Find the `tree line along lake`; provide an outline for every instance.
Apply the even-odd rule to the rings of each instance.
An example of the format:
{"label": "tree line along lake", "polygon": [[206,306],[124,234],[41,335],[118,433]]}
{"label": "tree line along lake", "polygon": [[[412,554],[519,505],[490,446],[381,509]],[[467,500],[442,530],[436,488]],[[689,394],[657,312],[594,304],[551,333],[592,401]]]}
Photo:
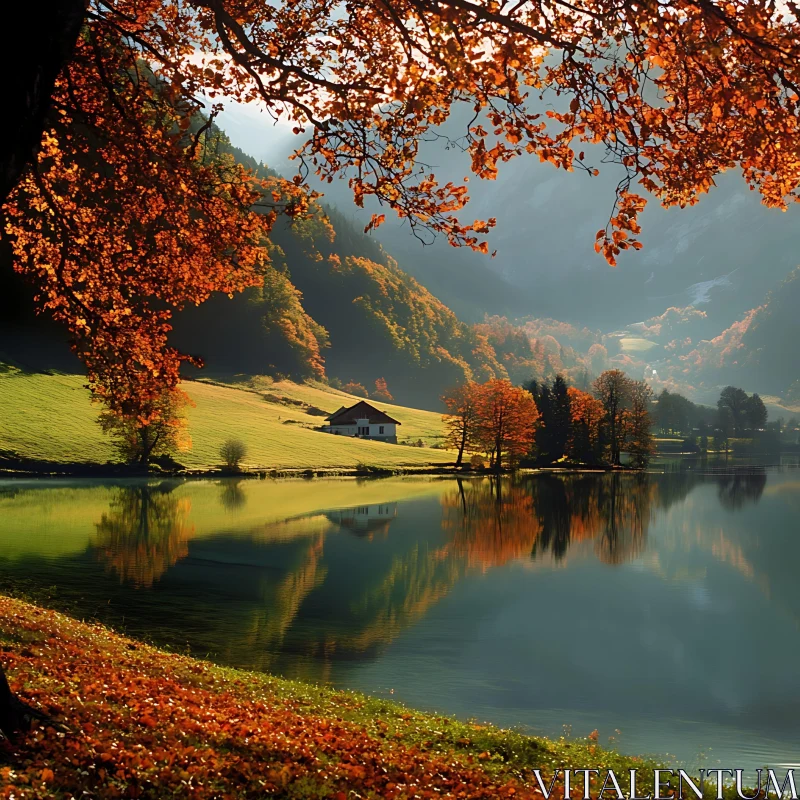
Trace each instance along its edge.
{"label": "tree line along lake", "polygon": [[673,756],[681,766],[774,766],[798,763],[800,611],[795,568],[800,551],[796,521],[800,506],[800,472],[795,465],[709,467],[706,462],[678,459],[646,474],[576,473],[462,480],[428,477],[362,480],[12,481],[0,482],[0,582],[4,588],[83,618],[96,619],[137,638],[222,663],[357,690],[417,707],[551,736],[599,734],[599,740],[627,752]]}

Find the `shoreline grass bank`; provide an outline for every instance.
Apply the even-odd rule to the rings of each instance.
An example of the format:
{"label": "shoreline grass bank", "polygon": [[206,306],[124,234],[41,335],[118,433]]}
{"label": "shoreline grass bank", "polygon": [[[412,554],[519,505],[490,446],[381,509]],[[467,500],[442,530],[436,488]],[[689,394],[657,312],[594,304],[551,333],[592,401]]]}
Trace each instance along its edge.
{"label": "shoreline grass bank", "polygon": [[239,479],[244,480],[263,479],[364,478],[429,476],[475,478],[531,474],[616,473],[634,473],[645,472],[646,468],[611,466],[574,465],[544,466],[516,469],[505,468],[500,470],[460,468],[453,465],[405,466],[388,467],[365,464],[352,468],[330,469],[308,468],[286,469],[244,469],[237,471],[217,469],[180,470],[150,469],[146,471],[121,464],[49,463],[41,464],[16,462],[8,459],[4,460],[0,453],[0,479],[51,478],[140,479],[160,479],[172,478],[181,480],[204,479]]}
{"label": "shoreline grass bank", "polygon": [[167,798],[353,798],[388,797],[530,798],[542,796],[531,771],[538,767],[548,776],[558,767],[614,769],[618,774],[636,767],[646,777],[656,763],[600,748],[588,738],[553,740],[413,711],[381,699],[222,667],[167,652],[24,601],[0,595],[0,653],[14,692],[69,726],[69,733],[38,729],[19,738],[11,752],[0,758],[0,798]]}

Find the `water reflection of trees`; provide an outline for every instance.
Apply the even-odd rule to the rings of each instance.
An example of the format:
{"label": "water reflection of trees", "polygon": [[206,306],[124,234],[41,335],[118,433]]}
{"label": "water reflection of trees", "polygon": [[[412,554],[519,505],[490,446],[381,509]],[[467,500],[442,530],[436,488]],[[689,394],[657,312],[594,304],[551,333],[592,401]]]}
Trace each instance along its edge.
{"label": "water reflection of trees", "polygon": [[[441,496],[443,541],[437,539],[436,525],[418,539],[407,534],[390,537],[387,522],[403,515],[393,506],[383,514],[376,505],[330,512],[325,516],[367,546],[381,549],[369,554],[370,570],[356,570],[343,554],[359,552],[328,542],[331,552],[323,556],[323,537],[309,545],[308,555],[277,587],[270,585],[261,611],[254,617],[245,642],[253,666],[303,675],[306,679],[327,680],[342,661],[370,658],[425,616],[468,572],[489,570],[519,560],[565,561],[572,547],[607,564],[622,564],[642,556],[652,520],[702,485],[721,488],[746,500],[757,500],[756,480],[695,473],[662,475],[606,473],[572,474],[494,479],[458,480]],[[383,535],[370,540],[376,530]]]}
{"label": "water reflection of trees", "polygon": [[173,565],[188,554],[188,542],[194,532],[194,525],[189,522],[191,504],[189,498],[172,495],[175,484],[165,482],[155,486],[146,485],[119,488],[108,510],[96,525],[97,538],[96,544],[100,559],[119,576],[121,582],[129,582],[139,587],[149,587]]}
{"label": "water reflection of trees", "polygon": [[635,557],[643,550],[657,486],[646,475],[628,476],[609,474],[605,475],[542,476],[518,481],[498,479],[459,483],[458,488],[443,496],[443,527],[451,532],[453,553],[466,558],[469,565],[486,569],[526,556],[536,559],[548,554],[558,560],[564,557],[572,543],[594,540],[597,556],[608,563],[619,563]]}
{"label": "water reflection of trees", "polygon": [[[341,571],[345,563],[334,556],[329,565],[324,562],[323,536],[309,545],[305,558],[277,583],[263,583],[261,607],[252,615],[247,630],[238,645],[243,646],[245,663],[252,668],[290,674],[307,680],[328,681],[333,664],[355,658],[362,659],[380,651],[427,614],[431,607],[448,594],[464,572],[459,562],[448,557],[446,552],[431,550],[417,542],[406,548],[400,537],[397,551],[373,573],[362,573],[360,577]],[[314,591],[322,592],[315,601],[311,596]],[[312,604],[301,610],[307,600]]]}
{"label": "water reflection of trees", "polygon": [[254,611],[241,643],[249,654],[248,665],[256,669],[267,670],[274,664],[277,653],[282,649],[286,635],[293,624],[303,602],[313,590],[323,583],[328,571],[323,562],[324,544],[324,534],[317,534],[310,541],[299,564],[287,573],[276,583],[265,583],[262,588],[263,604]]}
{"label": "water reflection of trees", "polygon": [[[434,519],[418,531],[407,526],[398,537],[389,532],[403,520],[402,508],[393,503],[355,507],[319,515],[325,526],[308,526],[308,534],[286,536],[284,523],[260,527],[251,547],[291,548],[291,558],[278,554],[274,564],[253,551],[252,566],[262,571],[242,609],[220,612],[201,642],[228,662],[324,679],[337,660],[369,657],[425,616],[469,571],[490,569],[518,560],[565,560],[572,547],[612,565],[635,559],[645,548],[651,520],[703,484],[714,488],[725,507],[736,508],[759,499],[765,483],[765,474],[704,475],[691,470],[667,475],[623,474],[568,474],[454,481],[442,497],[442,532]],[[168,484],[117,489],[110,507],[97,525],[97,548],[104,564],[124,582],[140,587],[150,586],[186,554],[195,528],[189,523],[190,501]],[[239,508],[241,488],[233,481],[219,484],[219,502],[228,509]],[[335,524],[344,534],[333,542],[327,537]]]}
{"label": "water reflection of trees", "polygon": [[489,479],[477,482],[465,482],[459,479],[457,483],[457,489],[443,495],[443,528],[452,534],[451,550],[453,555],[465,558],[469,567],[479,567],[485,570],[530,553],[541,531],[539,523],[533,512],[534,497],[518,484],[501,479]]}
{"label": "water reflection of trees", "polygon": [[608,476],[606,480],[600,482],[599,506],[602,518],[602,531],[595,544],[595,552],[600,560],[612,564],[624,563],[638,557],[644,549],[649,525],[652,515],[653,502],[658,490],[657,484],[653,482],[646,475],[640,474],[632,477],[623,484],[623,476],[617,475]]}
{"label": "water reflection of trees", "polygon": [[662,512],[682,501],[698,486],[709,483],[716,486],[720,503],[726,508],[736,510],[749,503],[758,502],[766,482],[766,471],[752,470],[719,474],[686,471],[661,474],[589,474],[541,475],[520,479],[492,479],[476,481],[459,481],[457,487],[443,496],[443,526],[452,536],[452,553],[466,558],[468,565],[486,569],[529,555],[535,560],[548,555],[557,560],[563,559],[572,545],[592,540],[596,556],[604,562],[614,564],[627,562],[639,556],[645,549],[649,525],[657,511]]}
{"label": "water reflection of trees", "polygon": [[762,496],[767,480],[766,469],[743,472],[738,471],[731,474],[726,474],[718,478],[718,497],[722,506],[729,510],[739,510],[744,506],[751,503],[757,503]]}
{"label": "water reflection of trees", "polygon": [[449,593],[463,573],[458,564],[448,557],[445,550],[429,550],[416,544],[407,551],[394,557],[388,570],[379,582],[371,586],[358,601],[350,604],[353,617],[361,621],[361,626],[351,631],[336,643],[329,640],[326,645],[331,653],[334,646],[340,650],[363,652],[376,650],[392,641],[403,631],[425,616],[429,609]]}
{"label": "water reflection of trees", "polygon": [[729,464],[725,461],[710,461],[700,458],[684,458],[663,464],[664,474],[659,482],[660,506],[667,508],[675,502],[682,499],[694,488],[702,483],[711,483],[717,485],[717,495],[722,506],[729,510],[738,510],[749,504],[756,504],[760,499],[767,482],[767,468],[762,464],[733,463]]}
{"label": "water reflection of trees", "polygon": [[233,512],[241,509],[246,505],[247,497],[244,491],[241,479],[225,479],[220,484],[219,502],[226,511]]}

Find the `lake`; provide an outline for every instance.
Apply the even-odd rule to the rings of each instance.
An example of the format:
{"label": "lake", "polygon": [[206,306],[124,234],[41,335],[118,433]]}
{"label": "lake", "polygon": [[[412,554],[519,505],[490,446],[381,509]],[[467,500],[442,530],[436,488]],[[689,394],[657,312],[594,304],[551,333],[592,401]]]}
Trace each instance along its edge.
{"label": "lake", "polygon": [[530,475],[512,479],[395,478],[372,480],[23,481],[0,482],[0,588],[22,589],[78,616],[96,618],[137,637],[222,663],[363,691],[426,709],[549,735],[585,736],[594,730],[623,751],[669,755],[685,766],[759,767],[800,764],[800,590],[800,469],[751,467],[719,472],[676,458],[663,474]]}

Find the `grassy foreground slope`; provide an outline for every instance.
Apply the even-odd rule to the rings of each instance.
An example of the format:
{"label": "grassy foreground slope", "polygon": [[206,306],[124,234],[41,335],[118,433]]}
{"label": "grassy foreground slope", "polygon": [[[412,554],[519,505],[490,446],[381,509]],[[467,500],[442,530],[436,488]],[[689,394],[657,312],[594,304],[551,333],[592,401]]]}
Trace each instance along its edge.
{"label": "grassy foreground slope", "polygon": [[0,761],[0,798],[19,800],[50,798],[187,798],[215,800],[253,798],[460,798],[467,800],[542,798],[531,769],[540,767],[546,777],[558,766],[612,768],[620,776],[633,766],[642,769],[642,788],[652,788],[650,764],[600,749],[587,739],[553,741],[415,712],[383,700],[212,665],[162,651],[21,601],[0,595],[0,645],[13,690],[70,726],[67,734],[38,730],[21,737],[11,764]]}
{"label": "grassy foreground slope", "polygon": [[[242,388],[192,380],[183,385],[196,406],[188,410],[191,450],[178,454],[178,460],[189,468],[207,468],[219,464],[219,446],[230,437],[239,438],[249,447],[245,466],[270,469],[351,468],[361,463],[383,467],[419,466],[451,462],[454,455],[444,451],[332,436],[312,430],[323,422],[324,413],[355,402],[359,399],[321,385],[302,386],[286,381]],[[0,451],[8,451],[24,458],[60,462],[105,462],[118,460],[113,447],[96,423],[98,406],[92,404],[82,375],[30,374],[13,369],[0,373]],[[441,416],[433,412],[375,403],[400,421],[399,440],[422,440],[430,445],[441,441],[442,432]]]}

